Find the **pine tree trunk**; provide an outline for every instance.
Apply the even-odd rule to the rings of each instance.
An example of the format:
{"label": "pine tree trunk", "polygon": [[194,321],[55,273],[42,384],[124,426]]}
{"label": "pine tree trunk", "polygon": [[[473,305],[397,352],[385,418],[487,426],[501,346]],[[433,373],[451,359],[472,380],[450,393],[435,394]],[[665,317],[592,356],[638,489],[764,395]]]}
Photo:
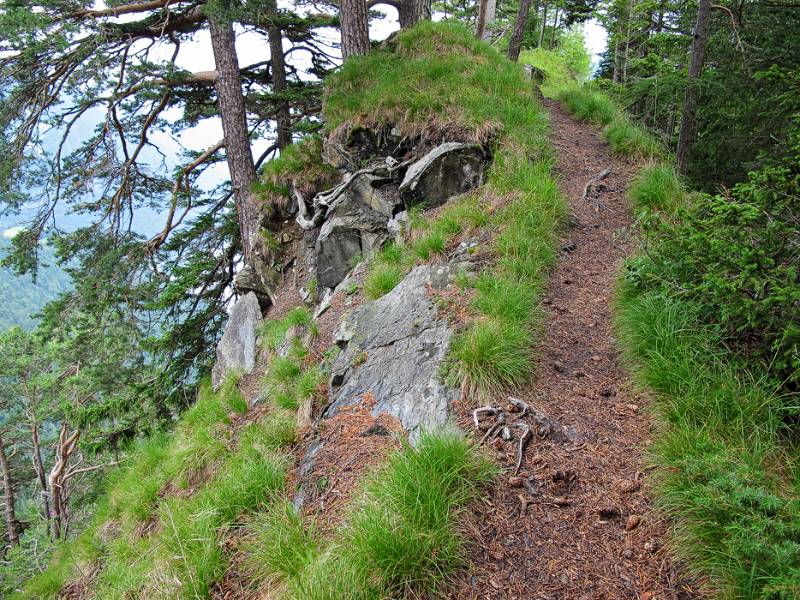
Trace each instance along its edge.
{"label": "pine tree trunk", "polygon": [[0,432],[0,471],[2,471],[3,490],[5,498],[5,508],[4,512],[6,527],[6,532],[9,544],[14,546],[19,544],[20,527],[15,512],[15,493],[9,460],[5,450],[2,434]]}
{"label": "pine tree trunk", "polygon": [[34,420],[31,425],[32,454],[34,469],[42,491],[43,507],[43,513],[45,517],[48,537],[50,534],[50,521],[51,517],[50,510],[50,504],[48,496],[47,478],[42,457],[41,446],[38,428],[38,425]]}
{"label": "pine tree trunk", "polygon": [[[426,20],[431,18],[431,4],[430,0],[399,0],[395,3],[391,5],[397,8],[400,27],[404,29],[415,25],[421,21]],[[382,3],[375,0],[371,0],[369,6],[376,5]]]}
{"label": "pine tree trunk", "polygon": [[231,22],[223,16],[215,16],[209,19],[212,47],[216,65],[217,75],[215,86],[218,98],[218,106],[222,122],[226,155],[234,193],[245,263],[249,265],[251,257],[251,248],[258,230],[258,216],[257,203],[251,189],[257,178],[251,151],[244,100],[242,92],[238,60],[235,47],[235,37]]}
{"label": "pine tree trunk", "polygon": [[689,153],[696,134],[697,82],[702,71],[705,57],[705,49],[708,37],[710,25],[711,0],[699,0],[698,13],[693,35],[688,76],[680,127],[676,158],[678,168],[681,172],[685,172]]}
{"label": "pine tree trunk", "polygon": [[[286,93],[287,83],[281,31],[271,18],[267,29],[270,51],[270,58],[272,74],[272,93],[278,95]],[[288,100],[279,100],[276,116],[277,145],[280,150],[292,144],[290,108]],[[270,18],[275,17],[274,8]]]}
{"label": "pine tree trunk", "polygon": [[551,32],[549,48],[552,49],[554,45],[556,32],[558,27],[559,17],[560,12],[558,6],[556,9],[555,17],[553,25]]}
{"label": "pine tree trunk", "polygon": [[519,56],[525,29],[530,9],[531,0],[521,0],[519,10],[511,37],[509,42],[508,57],[512,61],[516,62]]}
{"label": "pine tree trunk", "polygon": [[476,26],[476,38],[482,39],[484,35],[487,15],[488,0],[480,0],[479,4],[479,8]]}
{"label": "pine tree trunk", "polygon": [[541,29],[538,43],[538,47],[541,48],[543,44],[544,38],[547,22],[548,4],[545,2],[543,5],[543,13]]}
{"label": "pine tree trunk", "polygon": [[496,19],[497,0],[486,0],[486,11],[484,27],[484,31],[481,39],[487,39],[490,37],[491,29],[492,25]]}
{"label": "pine tree trunk", "polygon": [[341,46],[343,61],[352,56],[367,55],[370,48],[366,0],[341,0],[340,5],[341,37]]}
{"label": "pine tree trunk", "polygon": [[621,77],[621,54],[619,50],[619,42],[615,40],[614,47],[614,66],[612,78],[612,82],[619,85]]}

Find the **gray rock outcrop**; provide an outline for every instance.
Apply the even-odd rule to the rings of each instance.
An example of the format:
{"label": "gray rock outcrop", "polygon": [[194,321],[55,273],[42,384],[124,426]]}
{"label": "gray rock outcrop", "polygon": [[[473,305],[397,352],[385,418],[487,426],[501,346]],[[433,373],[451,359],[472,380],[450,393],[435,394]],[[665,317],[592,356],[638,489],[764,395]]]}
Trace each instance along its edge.
{"label": "gray rock outcrop", "polygon": [[216,362],[212,370],[212,384],[215,390],[219,387],[228,373],[234,371],[245,373],[251,372],[255,365],[256,351],[256,329],[261,318],[261,310],[255,293],[251,292],[239,298],[231,311],[222,337],[216,348]]}
{"label": "gray rock outcrop", "polygon": [[429,296],[429,289],[443,289],[450,283],[456,271],[451,266],[418,266],[392,291],[378,300],[360,306],[347,315],[341,323],[334,340],[342,349],[333,364],[330,388],[330,403],[323,416],[330,417],[343,407],[359,404],[367,392],[371,393],[376,402],[372,414],[386,413],[397,417],[414,443],[423,429],[433,429],[447,422],[451,402],[458,397],[458,391],[442,383],[440,371],[449,349],[452,332],[446,320],[440,317],[436,304]]}
{"label": "gray rock outcrop", "polygon": [[438,146],[408,168],[398,190],[408,207],[422,202],[427,207],[435,207],[445,203],[450,199],[481,185],[485,166],[484,154],[480,147],[475,145],[450,142]]}
{"label": "gray rock outcrop", "polygon": [[320,230],[315,249],[317,272],[317,281],[320,286],[331,288],[339,284],[354,266],[353,262],[359,256],[367,259],[386,242],[390,237],[386,227],[388,217],[356,201],[348,201],[337,208],[334,214],[325,221]]}

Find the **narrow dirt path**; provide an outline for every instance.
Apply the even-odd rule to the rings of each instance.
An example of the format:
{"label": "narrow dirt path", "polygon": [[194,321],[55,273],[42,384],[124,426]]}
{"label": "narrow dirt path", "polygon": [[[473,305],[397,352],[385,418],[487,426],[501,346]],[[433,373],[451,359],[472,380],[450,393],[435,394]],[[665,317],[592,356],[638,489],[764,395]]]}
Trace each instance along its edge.
{"label": "narrow dirt path", "polygon": [[[698,597],[679,576],[665,546],[665,527],[652,511],[646,484],[644,451],[650,437],[651,419],[644,409],[647,402],[632,389],[621,366],[612,331],[612,300],[614,283],[621,262],[632,246],[629,236],[631,217],[624,193],[636,168],[612,158],[596,127],[575,121],[555,103],[546,102],[551,121],[551,138],[557,152],[557,172],[563,194],[568,198],[571,226],[562,239],[560,260],[551,275],[544,302],[545,328],[534,381],[519,397],[576,431],[579,439],[573,444],[538,439],[528,446],[520,474],[530,482],[524,489],[504,482],[477,504],[467,526],[470,536],[478,540],[470,557],[473,566],[457,598],[561,599],[570,600],[620,599],[661,600]],[[606,169],[611,169],[596,197],[581,201],[585,183]],[[514,452],[513,444],[494,443],[500,456]]]}

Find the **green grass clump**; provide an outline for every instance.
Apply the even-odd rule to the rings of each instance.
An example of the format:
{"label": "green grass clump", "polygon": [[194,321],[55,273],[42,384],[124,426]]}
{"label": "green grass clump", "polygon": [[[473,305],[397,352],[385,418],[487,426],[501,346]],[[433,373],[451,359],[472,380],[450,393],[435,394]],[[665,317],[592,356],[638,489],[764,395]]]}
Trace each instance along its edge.
{"label": "green grass clump", "polygon": [[305,401],[313,395],[324,379],[323,373],[318,365],[307,365],[306,360],[308,353],[298,338],[293,338],[288,354],[284,356],[272,356],[264,382],[267,395],[278,407],[289,410],[295,410]]}
{"label": "green grass clump", "polygon": [[282,319],[265,319],[259,324],[257,332],[262,346],[270,350],[276,350],[284,340],[289,329],[294,326],[302,326],[308,328],[309,332],[314,336],[318,335],[318,327],[310,310],[304,307],[295,307],[288,312]]}
{"label": "green grass clump", "polygon": [[580,119],[606,125],[614,120],[617,112],[614,103],[606,94],[592,89],[588,86],[570,86],[561,91],[558,95],[558,100],[564,104],[571,113]]}
{"label": "green grass clump", "polygon": [[446,431],[433,434],[424,434],[415,449],[409,446],[388,456],[385,466],[369,477],[351,510],[350,517],[325,549],[314,538],[313,527],[306,527],[290,505],[275,506],[252,526],[261,547],[257,550],[263,558],[255,572],[260,580],[278,579],[285,582],[290,597],[299,599],[340,598],[381,598],[433,594],[449,574],[463,563],[462,541],[455,527],[457,517],[466,504],[494,474],[494,468],[457,433]]}
{"label": "green grass clump", "polygon": [[685,566],[700,576],[711,576],[711,583],[720,589],[722,598],[796,598],[800,592],[800,503],[798,491],[797,447],[785,437],[784,402],[764,378],[740,369],[717,342],[714,330],[699,323],[690,306],[657,292],[636,293],[626,287],[618,300],[617,321],[621,344],[639,382],[656,391],[656,410],[664,426],[651,450],[652,460],[660,467],[655,476],[657,504],[676,522],[675,550],[685,559]]}
{"label": "green grass clump", "polygon": [[680,206],[685,205],[688,196],[688,192],[675,167],[667,163],[656,162],[642,168],[637,174],[628,189],[627,194],[637,209],[647,209],[663,211],[668,214],[672,213]]}
{"label": "green grass clump", "polygon": [[185,413],[171,437],[162,434],[135,444],[123,466],[109,478],[109,488],[91,525],[75,540],[66,543],[56,551],[47,570],[30,581],[19,598],[56,598],[64,584],[76,578],[93,562],[99,569],[92,583],[92,592],[99,598],[152,597],[196,599],[206,597],[214,583],[224,574],[228,561],[221,542],[222,537],[239,515],[266,505],[284,490],[288,461],[281,448],[294,441],[296,435],[288,416],[279,413],[262,424],[252,424],[239,431],[234,441],[226,430],[228,407],[222,393],[214,394],[204,381],[196,404]]}
{"label": "green grass clump", "polygon": [[530,374],[532,357],[529,332],[516,328],[496,319],[474,321],[466,332],[455,338],[451,348],[451,357],[455,364],[451,371],[451,379],[454,384],[466,381],[470,393],[484,396],[501,391],[525,380]]}
{"label": "green grass clump", "polygon": [[247,526],[248,534],[246,544],[246,565],[254,581],[261,582],[298,578],[306,568],[319,559],[320,549],[316,534],[312,525],[306,525],[302,516],[289,501],[283,500],[271,505],[268,510],[260,514]]}
{"label": "green grass clump", "polygon": [[260,181],[256,186],[256,190],[266,201],[283,208],[291,205],[290,186],[307,196],[333,185],[338,179],[338,172],[322,160],[322,138],[318,135],[312,135],[281,150],[280,156],[266,163],[260,173]]}
{"label": "green grass clump", "polygon": [[657,139],[640,127],[634,124],[625,118],[618,118],[605,128],[603,136],[608,141],[613,154],[638,160],[661,157],[664,153],[663,147]]}
{"label": "green grass clump", "polygon": [[228,373],[219,390],[218,394],[224,405],[236,412],[240,414],[245,414],[249,408],[246,400],[242,394],[238,384],[241,377],[241,373]]}
{"label": "green grass clump", "polygon": [[402,263],[404,259],[403,249],[399,245],[391,243],[376,254],[371,263],[364,281],[364,290],[367,297],[373,300],[379,298],[393,289],[402,279],[406,271]]}

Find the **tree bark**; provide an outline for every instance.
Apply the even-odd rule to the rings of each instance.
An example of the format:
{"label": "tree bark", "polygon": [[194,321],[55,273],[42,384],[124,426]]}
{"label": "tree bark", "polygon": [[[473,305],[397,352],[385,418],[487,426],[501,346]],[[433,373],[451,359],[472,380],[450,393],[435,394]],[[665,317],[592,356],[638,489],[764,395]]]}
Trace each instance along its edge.
{"label": "tree bark", "polygon": [[496,19],[497,0],[486,0],[486,6],[484,28],[484,32],[482,36],[481,35],[482,39],[487,39],[490,37],[492,25]]}
{"label": "tree bark", "polygon": [[9,461],[4,446],[4,441],[0,431],[0,471],[2,471],[3,488],[5,499],[5,509],[4,511],[7,537],[10,545],[14,546],[19,544],[20,525],[16,517],[15,508],[15,493],[13,480]]}
{"label": "tree bark", "polygon": [[687,82],[676,154],[676,160],[678,168],[681,172],[685,172],[689,153],[696,134],[697,82],[702,71],[705,57],[705,50],[710,26],[711,0],[699,0],[698,12],[693,36]]}
{"label": "tree bark", "polygon": [[47,531],[48,537],[50,534],[50,521],[51,515],[50,513],[49,492],[47,485],[47,478],[42,457],[38,425],[35,421],[31,421],[31,428],[32,452],[32,458],[34,469],[42,491],[43,507],[43,513],[46,520]]}
{"label": "tree bark", "polygon": [[68,427],[65,420],[62,424],[55,452],[54,463],[48,477],[48,485],[52,506],[52,534],[54,540],[63,539],[66,535],[68,528],[68,516],[69,478],[67,473],[70,460],[77,448],[77,444],[80,437],[79,430],[68,435]]}
{"label": "tree bark", "polygon": [[516,63],[520,53],[523,37],[530,9],[531,0],[521,0],[520,6],[513,31],[509,43],[508,58]]}
{"label": "tree bark", "polygon": [[[269,24],[267,29],[270,51],[270,58],[272,74],[272,93],[279,96],[286,93],[287,82],[281,30],[274,21],[276,14],[276,7],[274,3],[270,8],[271,12]],[[279,151],[292,144],[291,120],[289,102],[285,99],[279,99],[276,116],[276,122],[277,142]]]}
{"label": "tree bark", "polygon": [[631,36],[631,29],[633,18],[633,6],[634,0],[629,0],[626,32],[625,47],[622,66],[622,82],[627,84],[627,68],[629,60],[629,55]]}
{"label": "tree bark", "polygon": [[614,66],[612,80],[613,84],[619,84],[621,80],[622,65],[621,64],[621,54],[619,48],[619,42],[617,39],[614,44]]}
{"label": "tree bark", "polygon": [[251,263],[252,245],[257,235],[259,223],[257,201],[252,191],[257,176],[251,151],[244,99],[242,93],[238,59],[235,47],[235,37],[231,22],[225,16],[215,15],[209,19],[212,47],[218,75],[215,84],[225,143],[226,156],[232,183],[245,263]]}
{"label": "tree bark", "polygon": [[403,0],[402,2],[398,2],[397,6],[400,28],[406,28],[411,27],[422,21],[431,19],[431,0]]}
{"label": "tree bark", "polygon": [[341,37],[341,45],[343,61],[352,56],[367,55],[370,49],[367,10],[367,5],[365,0],[341,0],[340,5]]}
{"label": "tree bark", "polygon": [[487,16],[488,4],[488,0],[480,0],[476,26],[476,36],[478,39],[482,39],[484,35]]}
{"label": "tree bark", "polygon": [[542,48],[547,22],[548,5],[546,1],[543,5],[543,15],[541,29],[538,43],[538,47]]}
{"label": "tree bark", "polygon": [[551,49],[553,48],[555,41],[555,37],[558,26],[560,11],[557,6],[553,26],[551,32],[549,47]]}

